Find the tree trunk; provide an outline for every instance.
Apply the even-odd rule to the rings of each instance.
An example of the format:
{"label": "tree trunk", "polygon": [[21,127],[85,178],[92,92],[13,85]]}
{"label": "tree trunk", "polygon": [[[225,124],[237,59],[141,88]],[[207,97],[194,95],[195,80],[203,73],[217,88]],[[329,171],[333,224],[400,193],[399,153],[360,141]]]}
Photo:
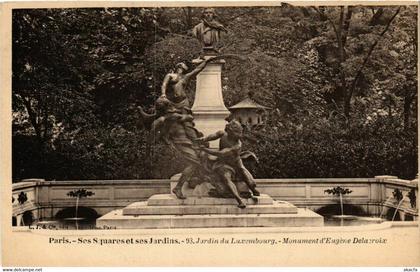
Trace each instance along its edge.
{"label": "tree trunk", "polygon": [[351,107],[351,100],[352,96],[350,95],[346,95],[344,99],[344,114],[347,119],[350,117]]}
{"label": "tree trunk", "polygon": [[344,22],[343,29],[342,41],[343,47],[345,47],[347,39],[349,29],[352,16],[353,12],[353,9],[350,5],[347,9],[347,11]]}
{"label": "tree trunk", "polygon": [[183,10],[185,17],[186,25],[187,29],[191,29],[192,27],[192,8],[190,7],[185,7],[187,8],[183,8]]}
{"label": "tree trunk", "polygon": [[404,99],[403,117],[404,119],[404,129],[407,130],[410,128],[410,114],[412,101],[414,100],[415,95],[413,96],[405,96]]}
{"label": "tree trunk", "polygon": [[[388,30],[391,24],[402,8],[400,6],[390,19],[387,24],[385,28],[380,34],[378,38],[376,40],[371,46],[369,50],[357,72],[354,79],[351,84],[348,90],[348,99],[349,97],[348,105],[344,105],[350,107],[350,101],[358,82],[358,81],[362,75],[363,70],[367,63],[373,51],[379,42],[380,40]],[[349,107],[348,113],[350,113],[350,109]],[[347,114],[346,117],[348,117]]]}
{"label": "tree trunk", "polygon": [[300,7],[300,9],[305,17],[309,17],[310,15],[309,11],[304,7]]}
{"label": "tree trunk", "polygon": [[341,7],[338,27],[336,29],[336,35],[338,47],[339,61],[338,66],[340,82],[340,93],[343,97],[343,107],[346,118],[350,117],[349,116],[350,110],[350,103],[347,98],[348,98],[347,89],[346,76],[344,71],[343,64],[345,61],[345,55],[344,44],[345,38],[343,34],[346,31],[343,24],[344,22],[344,7]]}
{"label": "tree trunk", "polygon": [[37,116],[32,107],[29,98],[25,98],[24,96],[20,95],[22,99],[24,105],[28,113],[30,122],[35,131],[39,144],[40,142],[40,147],[43,143],[42,131],[41,126],[37,120]]}
{"label": "tree trunk", "polygon": [[382,16],[384,12],[383,8],[379,8],[374,14],[371,19],[369,25],[373,26],[378,24],[380,19]]}

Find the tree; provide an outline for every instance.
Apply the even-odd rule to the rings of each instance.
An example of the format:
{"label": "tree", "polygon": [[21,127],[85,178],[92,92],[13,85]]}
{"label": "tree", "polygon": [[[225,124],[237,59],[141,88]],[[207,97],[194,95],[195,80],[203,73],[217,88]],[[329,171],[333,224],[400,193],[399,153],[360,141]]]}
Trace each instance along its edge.
{"label": "tree", "polygon": [[[218,18],[229,30],[222,38],[221,53],[228,55],[222,76],[223,96],[228,107],[252,94],[255,101],[271,108],[266,126],[251,134],[258,142],[244,143],[257,151],[261,164],[257,169],[257,177],[316,177],[371,176],[382,173],[409,177],[416,173],[417,123],[416,107],[417,87],[417,7],[295,7],[285,4],[279,7],[253,7],[217,8]],[[37,9],[13,11],[13,175],[16,179],[38,175],[48,179],[117,178],[169,177],[183,167],[163,146],[157,145],[152,159],[146,153],[146,132],[138,111],[140,105],[150,111],[160,92],[163,76],[182,60],[191,68],[200,51],[199,43],[188,31],[201,20],[201,8],[176,8]],[[191,82],[187,94],[191,102],[194,98],[195,82]]]}
{"label": "tree", "polygon": [[[372,33],[375,38],[369,37],[369,44],[362,49],[358,55],[356,50],[351,55],[346,48],[353,49],[348,44],[353,41],[360,43],[360,37],[363,32],[350,28],[352,19],[354,13],[358,12],[360,16],[361,11],[355,10],[355,7],[346,7],[342,6],[338,8],[314,8],[321,18],[327,20],[331,27],[335,36],[335,40],[337,53],[337,59],[335,62],[337,73],[337,78],[338,82],[335,92],[343,102],[343,112],[347,119],[350,117],[351,103],[353,96],[364,74],[363,72],[371,57],[374,50],[385,34],[400,11],[401,7],[397,8],[390,17],[385,25],[378,34]],[[357,22],[358,26],[363,31],[367,25],[363,26],[360,23],[368,23],[369,26],[375,25],[384,14],[384,8],[380,8],[377,12],[373,13],[372,17],[368,22],[364,22],[359,17]],[[337,21],[334,17],[338,17],[338,23]]]}

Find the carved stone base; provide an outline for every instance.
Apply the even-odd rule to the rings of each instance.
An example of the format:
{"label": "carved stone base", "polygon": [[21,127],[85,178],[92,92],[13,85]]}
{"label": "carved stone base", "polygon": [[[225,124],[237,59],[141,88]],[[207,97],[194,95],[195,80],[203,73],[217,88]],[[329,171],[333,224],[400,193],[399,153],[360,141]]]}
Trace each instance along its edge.
{"label": "carved stone base", "polygon": [[[171,194],[158,194],[151,197],[147,200],[147,206],[176,206],[185,205],[189,206],[194,205],[237,205],[236,199],[230,198],[225,198],[203,197],[191,197],[184,199],[179,199],[175,196]],[[265,194],[260,194],[262,195],[254,198],[243,199],[246,205],[271,205],[275,202],[271,197]]]}
{"label": "carved stone base", "polygon": [[[208,182],[204,182],[195,186],[194,188],[190,188],[189,184],[190,183],[186,182],[183,184],[182,191],[183,195],[188,198],[189,197],[214,197],[213,192],[215,191],[215,187],[211,184]],[[242,198],[249,198],[251,194],[250,193],[247,186],[244,182],[236,182],[236,187]],[[171,178],[171,184],[170,182],[171,189],[171,193],[173,196],[172,189],[176,186],[178,178],[177,177],[175,178]],[[230,198],[233,196],[228,196],[226,197]]]}
{"label": "carved stone base", "polygon": [[323,226],[323,217],[307,209],[300,209],[289,203],[280,201],[276,201],[267,195],[262,195],[253,199],[246,199],[247,207],[244,209],[237,208],[235,199],[228,199],[204,197],[191,197],[184,200],[178,199],[174,195],[165,194],[153,196],[147,201],[133,203],[123,209],[113,211],[97,219],[97,227],[103,227],[125,229],[135,228],[146,229],[151,228],[155,229],[160,228],[197,228],[220,227],[282,227]]}
{"label": "carved stone base", "polygon": [[[176,198],[175,196],[167,194],[153,196],[147,201],[133,203],[123,209],[123,215],[191,215],[222,214],[271,214],[275,213],[290,214],[297,214],[297,207],[287,202],[282,202],[274,201],[267,195],[260,196],[253,199],[246,199],[247,208],[243,209],[237,208],[235,199],[228,199],[212,198],[208,197],[200,198],[193,197],[188,199],[182,200]],[[168,205],[172,203],[175,205]]]}

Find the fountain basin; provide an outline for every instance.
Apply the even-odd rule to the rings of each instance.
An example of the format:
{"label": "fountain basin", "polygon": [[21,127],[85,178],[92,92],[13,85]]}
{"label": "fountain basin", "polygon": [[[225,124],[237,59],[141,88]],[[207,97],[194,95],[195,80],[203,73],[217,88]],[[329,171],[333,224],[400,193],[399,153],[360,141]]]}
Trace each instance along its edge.
{"label": "fountain basin", "polygon": [[360,216],[348,215],[335,215],[331,216],[325,216],[324,218],[324,222],[325,226],[358,226],[375,224],[379,224],[384,222],[387,221],[383,219],[378,217]]}

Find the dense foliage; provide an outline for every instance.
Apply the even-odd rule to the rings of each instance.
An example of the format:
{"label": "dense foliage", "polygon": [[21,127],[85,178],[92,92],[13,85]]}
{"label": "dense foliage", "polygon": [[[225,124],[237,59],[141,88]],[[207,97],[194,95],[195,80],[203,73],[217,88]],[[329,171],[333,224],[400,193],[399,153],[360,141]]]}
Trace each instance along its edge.
{"label": "dense foliage", "polygon": [[[256,141],[245,144],[258,154],[261,163],[252,169],[257,177],[369,177],[382,174],[396,175],[405,178],[413,178],[417,172],[417,6],[371,7],[296,7],[284,5],[279,7],[217,8],[219,19],[230,31],[223,36],[221,52],[246,56],[245,60],[234,58],[228,59],[222,75],[223,93],[226,105],[233,105],[252,92],[254,100],[271,108],[266,126],[250,133]],[[156,144],[149,153],[146,141],[147,132],[136,108],[141,105],[150,110],[159,94],[163,77],[178,61],[184,61],[190,67],[200,51],[198,43],[190,34],[190,28],[200,21],[200,8],[150,8],[38,9],[13,11],[13,176],[15,180],[32,177],[51,179],[113,179],[166,178],[183,168],[164,145]],[[193,100],[195,82],[189,86],[188,94]]]}

